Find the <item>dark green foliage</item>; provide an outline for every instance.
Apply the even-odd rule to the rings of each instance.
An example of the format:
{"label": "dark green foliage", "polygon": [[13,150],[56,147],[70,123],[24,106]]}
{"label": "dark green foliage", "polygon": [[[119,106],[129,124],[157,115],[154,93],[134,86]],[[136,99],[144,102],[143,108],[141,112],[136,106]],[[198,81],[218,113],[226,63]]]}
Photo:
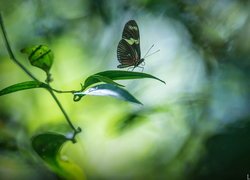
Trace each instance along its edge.
{"label": "dark green foliage", "polygon": [[63,135],[55,133],[44,133],[34,136],[32,139],[32,146],[35,151],[39,154],[39,156],[51,165],[54,166],[58,166],[57,157],[59,154],[61,147],[62,149],[63,144],[70,140],[68,139]]}
{"label": "dark green foliage", "polygon": [[197,166],[195,172],[189,176],[195,179],[203,179],[207,180],[212,179],[246,179],[247,175],[250,176],[250,158],[249,154],[250,150],[250,122],[248,117],[245,122],[237,122],[227,127],[225,131],[214,135],[206,141],[206,154]]}
{"label": "dark green foliage", "polygon": [[70,139],[65,136],[61,134],[55,133],[44,133],[42,134],[36,135],[31,139],[33,148],[40,157],[45,161],[49,168],[62,178],[71,179],[83,179],[83,173],[79,171],[78,167],[73,164],[69,161],[67,160],[63,160],[60,153],[62,148],[63,147],[65,143],[69,142],[71,139]]}

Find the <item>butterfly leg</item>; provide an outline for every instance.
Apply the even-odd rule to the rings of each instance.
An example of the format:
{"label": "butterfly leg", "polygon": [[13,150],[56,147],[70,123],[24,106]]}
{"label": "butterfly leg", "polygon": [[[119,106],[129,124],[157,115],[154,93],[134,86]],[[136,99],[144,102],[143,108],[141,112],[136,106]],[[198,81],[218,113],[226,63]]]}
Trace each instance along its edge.
{"label": "butterfly leg", "polygon": [[134,68],[132,67],[128,67],[127,71],[130,71],[131,68],[133,72]]}
{"label": "butterfly leg", "polygon": [[144,71],[144,67],[140,66],[138,66],[136,67],[141,68],[141,72],[143,72]]}
{"label": "butterfly leg", "polygon": [[135,65],[132,69],[133,72],[136,67]]}

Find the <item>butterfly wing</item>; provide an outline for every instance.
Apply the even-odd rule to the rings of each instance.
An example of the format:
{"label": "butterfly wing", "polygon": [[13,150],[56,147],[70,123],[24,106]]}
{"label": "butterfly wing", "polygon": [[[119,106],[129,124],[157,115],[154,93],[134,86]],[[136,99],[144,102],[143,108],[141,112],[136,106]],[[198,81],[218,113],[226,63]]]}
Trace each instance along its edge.
{"label": "butterfly wing", "polygon": [[139,28],[135,20],[131,20],[127,22],[124,27],[122,35],[122,39],[126,40],[128,44],[132,46],[135,50],[136,51],[138,56],[138,60],[140,60],[141,56],[140,47],[140,39]]}
{"label": "butterfly wing", "polygon": [[125,68],[130,66],[134,66],[138,63],[136,63],[139,59],[139,57],[136,50],[125,40],[123,38],[119,43],[117,49],[117,56],[118,60],[121,64],[116,67],[121,68]]}

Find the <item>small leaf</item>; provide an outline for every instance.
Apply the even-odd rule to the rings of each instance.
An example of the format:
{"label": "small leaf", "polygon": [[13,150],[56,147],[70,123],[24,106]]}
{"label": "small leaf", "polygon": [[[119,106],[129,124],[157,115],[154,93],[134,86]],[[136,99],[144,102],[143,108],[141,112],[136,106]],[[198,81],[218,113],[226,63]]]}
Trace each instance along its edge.
{"label": "small leaf", "polygon": [[1,90],[0,92],[0,96],[11,93],[23,90],[35,88],[46,88],[47,86],[47,85],[41,82],[35,81],[28,81],[24,82],[12,85]]}
{"label": "small leaf", "polygon": [[[165,84],[166,83],[162,80],[156,77],[149,74],[139,72],[127,71],[113,70],[109,70],[111,71],[106,71],[100,72],[90,76],[85,80],[84,85],[83,87],[86,88],[89,86],[99,82],[106,82],[101,79],[95,78],[98,77],[104,77],[113,81],[114,82],[113,80],[124,80],[133,79],[150,78],[155,79],[160,81]],[[114,84],[113,82],[112,84]]]}
{"label": "small leaf", "polygon": [[90,88],[82,92],[78,92],[74,93],[74,100],[77,101],[81,99],[81,97],[86,96],[84,95],[101,96],[109,96],[120,99],[125,101],[134,102],[132,103],[143,104],[140,102],[127,91],[119,87],[112,84],[101,84]]}
{"label": "small leaf", "polygon": [[37,67],[43,70],[48,74],[51,67],[53,63],[53,59],[54,57],[52,52],[51,49],[47,48],[49,47],[45,45],[35,45],[37,46],[29,47],[25,48],[20,51],[23,53],[28,54],[28,58],[30,62],[33,66]]}
{"label": "small leaf", "polygon": [[84,175],[82,171],[77,165],[73,163],[68,160],[63,160],[61,156],[60,157],[60,152],[64,144],[70,141],[70,139],[63,135],[55,133],[44,133],[34,136],[32,139],[32,146],[33,148],[38,154],[48,165],[50,169],[65,179],[85,179]]}

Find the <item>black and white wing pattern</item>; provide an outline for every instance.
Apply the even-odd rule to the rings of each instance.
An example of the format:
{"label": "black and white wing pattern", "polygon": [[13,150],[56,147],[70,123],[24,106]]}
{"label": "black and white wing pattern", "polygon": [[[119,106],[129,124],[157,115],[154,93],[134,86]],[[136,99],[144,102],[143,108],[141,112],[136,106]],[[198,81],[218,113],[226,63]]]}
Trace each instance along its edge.
{"label": "black and white wing pattern", "polygon": [[138,26],[135,20],[130,20],[125,24],[122,35],[122,40],[120,40],[120,41],[117,48],[117,56],[118,60],[121,64],[116,67],[120,68],[124,68],[132,66],[136,67],[144,60],[141,60],[140,43],[139,27]]}
{"label": "black and white wing pattern", "polygon": [[124,28],[123,31],[122,35],[122,39],[124,39],[132,46],[136,49],[138,56],[139,60],[141,58],[140,45],[140,37],[139,28],[135,20],[131,20],[126,23]]}
{"label": "black and white wing pattern", "polygon": [[116,67],[120,68],[124,68],[136,65],[136,63],[138,60],[138,55],[136,51],[126,40],[122,39],[119,43],[117,49],[117,54],[118,60],[121,64]]}

